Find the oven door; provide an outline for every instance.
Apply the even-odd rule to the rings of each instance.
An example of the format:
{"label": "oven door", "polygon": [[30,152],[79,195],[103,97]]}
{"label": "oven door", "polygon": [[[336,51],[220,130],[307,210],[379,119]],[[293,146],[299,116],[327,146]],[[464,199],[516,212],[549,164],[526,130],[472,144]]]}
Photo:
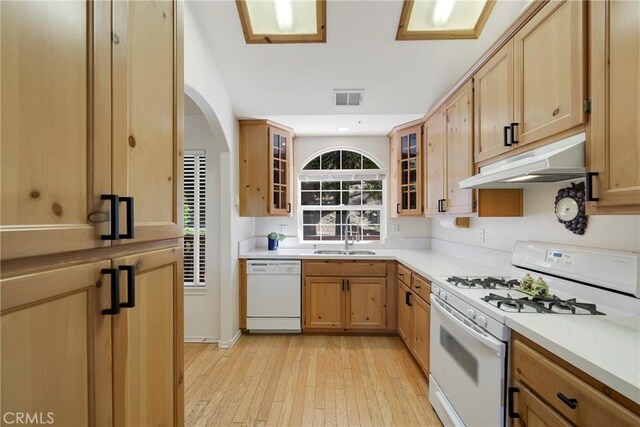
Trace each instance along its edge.
{"label": "oven door", "polygon": [[471,322],[460,312],[432,294],[430,357],[431,373],[441,391],[436,398],[447,402],[439,402],[442,409],[450,411],[452,407],[456,414],[440,414],[441,420],[461,420],[466,426],[504,426],[504,408],[506,372],[506,358],[507,344],[497,339]]}

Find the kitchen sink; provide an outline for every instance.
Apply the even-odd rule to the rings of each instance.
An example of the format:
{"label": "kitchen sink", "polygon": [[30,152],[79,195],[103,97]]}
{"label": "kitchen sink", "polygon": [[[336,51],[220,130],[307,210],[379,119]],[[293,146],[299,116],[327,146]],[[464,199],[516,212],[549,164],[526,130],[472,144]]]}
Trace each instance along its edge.
{"label": "kitchen sink", "polygon": [[375,255],[375,252],[367,250],[353,250],[349,251],[339,250],[316,250],[315,249],[314,254],[321,255]]}

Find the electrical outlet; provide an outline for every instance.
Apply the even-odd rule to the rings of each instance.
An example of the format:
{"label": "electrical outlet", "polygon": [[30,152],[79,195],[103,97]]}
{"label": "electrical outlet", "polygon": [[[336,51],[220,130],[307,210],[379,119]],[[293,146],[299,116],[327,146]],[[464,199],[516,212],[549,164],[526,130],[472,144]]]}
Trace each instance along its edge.
{"label": "electrical outlet", "polygon": [[394,234],[399,234],[401,230],[399,224],[394,224],[393,226],[393,230]]}
{"label": "electrical outlet", "polygon": [[485,230],[483,229],[479,229],[478,232],[479,239],[481,243],[484,243],[485,241]]}

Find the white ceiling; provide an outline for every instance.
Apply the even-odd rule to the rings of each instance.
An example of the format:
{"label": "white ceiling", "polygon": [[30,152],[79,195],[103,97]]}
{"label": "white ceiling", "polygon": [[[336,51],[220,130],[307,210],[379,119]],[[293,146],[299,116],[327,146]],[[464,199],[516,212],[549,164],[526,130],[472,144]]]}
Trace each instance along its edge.
{"label": "white ceiling", "polygon": [[[208,43],[232,103],[236,116],[240,118],[268,118],[292,127],[298,135],[384,135],[395,125],[420,117],[445,94],[526,6],[530,0],[498,0],[480,38],[476,40],[414,41],[394,41],[402,6],[402,0],[379,1],[329,0],[327,6],[327,44],[313,44],[249,45],[245,43],[235,2],[230,0],[200,1],[191,0],[190,4]],[[333,89],[365,89],[363,105],[352,111],[332,107]],[[336,132],[341,125],[351,129],[344,133]]]}

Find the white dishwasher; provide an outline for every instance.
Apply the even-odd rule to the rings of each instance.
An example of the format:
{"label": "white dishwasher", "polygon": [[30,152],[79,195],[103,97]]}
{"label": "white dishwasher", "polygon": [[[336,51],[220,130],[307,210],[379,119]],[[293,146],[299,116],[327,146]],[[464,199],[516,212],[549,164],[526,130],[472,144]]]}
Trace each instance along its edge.
{"label": "white dishwasher", "polygon": [[301,332],[301,262],[296,260],[248,260],[247,265],[247,330],[254,332]]}

